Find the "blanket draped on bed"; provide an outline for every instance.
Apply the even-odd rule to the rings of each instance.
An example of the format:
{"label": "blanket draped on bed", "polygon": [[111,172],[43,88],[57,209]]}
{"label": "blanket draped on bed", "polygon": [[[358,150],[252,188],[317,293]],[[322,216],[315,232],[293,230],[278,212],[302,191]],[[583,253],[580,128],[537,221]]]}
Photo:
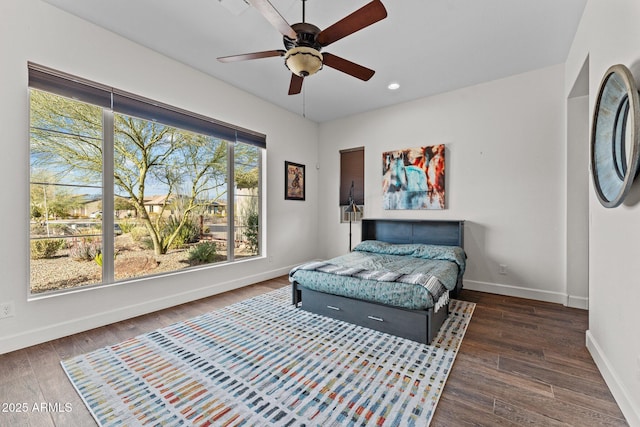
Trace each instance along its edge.
{"label": "blanket draped on bed", "polygon": [[360,299],[412,309],[440,308],[448,303],[448,291],[454,289],[458,279],[464,273],[466,257],[463,249],[459,247],[419,244],[394,244],[378,241],[365,241],[357,245],[354,252],[328,260],[310,262],[294,268],[290,273],[290,280],[314,290]]}
{"label": "blanket draped on bed", "polygon": [[434,309],[435,313],[442,307],[448,304],[449,300],[449,292],[435,276],[421,273],[405,274],[397,272],[378,270],[370,270],[362,268],[336,265],[326,261],[317,261],[301,265],[295,268],[291,272],[291,276],[298,270],[303,270],[318,271],[326,273],[353,277],[368,280],[373,280],[383,282],[390,282],[412,284],[421,286],[429,292],[435,302]]}

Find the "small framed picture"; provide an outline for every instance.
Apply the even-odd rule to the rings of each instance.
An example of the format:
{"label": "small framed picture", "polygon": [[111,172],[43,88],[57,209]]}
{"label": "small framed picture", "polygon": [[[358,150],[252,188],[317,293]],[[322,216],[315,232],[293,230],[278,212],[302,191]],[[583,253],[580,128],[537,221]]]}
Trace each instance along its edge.
{"label": "small framed picture", "polygon": [[285,200],[305,200],[305,165],[300,164],[287,161],[285,161]]}

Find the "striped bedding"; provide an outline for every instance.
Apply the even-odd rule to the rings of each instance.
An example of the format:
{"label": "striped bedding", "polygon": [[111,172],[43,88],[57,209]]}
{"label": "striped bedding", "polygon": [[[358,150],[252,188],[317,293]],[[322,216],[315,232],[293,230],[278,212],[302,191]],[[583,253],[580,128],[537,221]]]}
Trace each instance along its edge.
{"label": "striped bedding", "polygon": [[291,280],[308,289],[410,309],[428,309],[434,307],[436,311],[448,302],[448,291],[455,288],[458,278],[464,273],[466,256],[461,247],[418,244],[404,244],[398,245],[377,241],[366,241],[359,244],[351,253],[324,261],[319,261],[303,264],[292,269],[289,276]]}

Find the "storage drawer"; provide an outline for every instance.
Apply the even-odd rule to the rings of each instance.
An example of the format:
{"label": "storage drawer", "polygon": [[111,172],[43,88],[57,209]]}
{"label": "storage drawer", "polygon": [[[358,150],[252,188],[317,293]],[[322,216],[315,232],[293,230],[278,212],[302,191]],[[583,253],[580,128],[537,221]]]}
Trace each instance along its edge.
{"label": "storage drawer", "polygon": [[432,338],[429,333],[430,311],[408,310],[345,297],[327,294],[300,287],[302,294],[302,308],[308,311],[348,322],[415,341],[428,344]]}

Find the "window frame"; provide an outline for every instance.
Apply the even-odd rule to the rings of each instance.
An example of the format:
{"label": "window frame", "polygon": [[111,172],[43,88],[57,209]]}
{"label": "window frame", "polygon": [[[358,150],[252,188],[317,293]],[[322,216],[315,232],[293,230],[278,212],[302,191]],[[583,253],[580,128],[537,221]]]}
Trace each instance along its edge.
{"label": "window frame", "polygon": [[[113,212],[115,203],[114,162],[115,114],[122,114],[149,121],[156,121],[164,125],[220,139],[226,141],[227,195],[227,241],[226,260],[197,266],[201,268],[211,267],[239,262],[234,250],[236,222],[235,209],[236,190],[235,171],[235,149],[238,144],[245,144],[259,148],[257,159],[258,175],[257,199],[258,219],[257,233],[258,237],[257,254],[240,258],[242,260],[264,257],[264,218],[263,199],[264,195],[263,170],[266,153],[266,135],[172,106],[33,63],[28,61],[29,89],[35,89],[87,103],[102,108],[102,212]],[[114,260],[115,246],[112,236],[115,226],[115,218],[111,215],[102,215],[102,252],[106,254],[103,258],[101,282],[80,285],[66,289],[60,289],[34,293],[30,279],[28,285],[28,298],[36,298],[125,283],[141,279],[164,276],[191,270],[188,268],[116,280]],[[31,232],[28,240],[32,241]]]}

